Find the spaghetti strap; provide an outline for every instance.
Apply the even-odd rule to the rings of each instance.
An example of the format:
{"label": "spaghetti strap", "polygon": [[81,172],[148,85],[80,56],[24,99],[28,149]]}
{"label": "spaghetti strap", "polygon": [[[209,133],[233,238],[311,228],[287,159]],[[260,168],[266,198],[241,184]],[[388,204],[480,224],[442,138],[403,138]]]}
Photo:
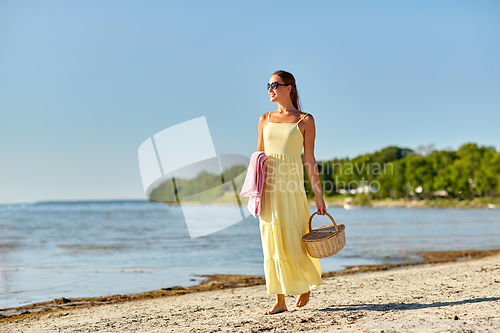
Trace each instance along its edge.
{"label": "spaghetti strap", "polygon": [[268,122],[270,122],[270,112],[268,112]]}
{"label": "spaghetti strap", "polygon": [[304,117],[308,115],[308,113],[306,113],[306,114],[302,116],[296,124],[298,124]]}

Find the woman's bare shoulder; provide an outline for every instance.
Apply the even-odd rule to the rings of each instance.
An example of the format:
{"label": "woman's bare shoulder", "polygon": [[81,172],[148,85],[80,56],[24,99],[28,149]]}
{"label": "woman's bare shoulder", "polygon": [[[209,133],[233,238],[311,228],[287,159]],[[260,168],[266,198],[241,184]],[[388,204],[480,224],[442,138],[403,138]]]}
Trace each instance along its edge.
{"label": "woman's bare shoulder", "polygon": [[305,113],[305,112],[300,116],[303,117],[304,117],[302,121],[306,122],[307,123],[314,123],[314,118],[312,114],[310,113]]}
{"label": "woman's bare shoulder", "polygon": [[268,112],[266,112],[262,114],[259,119],[259,124],[261,124],[267,122],[268,116]]}

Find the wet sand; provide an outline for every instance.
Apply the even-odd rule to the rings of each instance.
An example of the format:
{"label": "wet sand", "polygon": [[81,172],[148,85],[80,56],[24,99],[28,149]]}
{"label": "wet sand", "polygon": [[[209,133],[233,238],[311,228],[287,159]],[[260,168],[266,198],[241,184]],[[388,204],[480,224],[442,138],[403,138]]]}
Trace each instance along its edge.
{"label": "wet sand", "polygon": [[365,330],[371,318],[374,326],[378,322],[403,318],[409,320],[433,320],[433,318],[475,320],[500,320],[500,257],[499,250],[483,251],[429,252],[419,254],[424,258],[417,262],[391,265],[353,266],[342,271],[323,274],[325,284],[312,291],[310,303],[303,308],[294,308],[295,296],[286,296],[289,312],[268,316],[261,315],[273,302],[273,296],[266,293],[264,277],[255,276],[219,275],[207,276],[205,281],[194,287],[170,287],[145,293],[74,299],[62,298],[15,308],[0,310],[0,331],[16,332],[61,331],[91,332],[95,331],[186,332],[243,331],[271,331]]}

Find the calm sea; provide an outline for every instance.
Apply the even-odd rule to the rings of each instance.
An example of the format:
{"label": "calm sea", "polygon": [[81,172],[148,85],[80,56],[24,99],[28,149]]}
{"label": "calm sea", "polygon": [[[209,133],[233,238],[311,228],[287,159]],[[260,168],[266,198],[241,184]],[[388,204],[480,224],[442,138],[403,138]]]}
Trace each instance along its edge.
{"label": "calm sea", "polygon": [[[177,285],[188,286],[198,284],[203,278],[199,274],[234,274],[263,275],[263,258],[257,217],[250,217],[222,231],[195,239],[190,239],[181,207],[145,201],[97,201],[93,202],[60,202],[14,205],[0,205],[0,309],[63,297],[86,297],[143,292]],[[323,272],[339,270],[351,265],[405,262],[416,258],[414,254],[419,251],[475,249],[500,249],[500,210],[418,209],[392,208],[366,208],[351,210],[329,207],[328,211],[338,222],[346,225],[347,246],[335,256],[320,260]],[[328,224],[330,220],[324,216],[314,216],[313,227]],[[220,217],[231,207],[220,206]]]}

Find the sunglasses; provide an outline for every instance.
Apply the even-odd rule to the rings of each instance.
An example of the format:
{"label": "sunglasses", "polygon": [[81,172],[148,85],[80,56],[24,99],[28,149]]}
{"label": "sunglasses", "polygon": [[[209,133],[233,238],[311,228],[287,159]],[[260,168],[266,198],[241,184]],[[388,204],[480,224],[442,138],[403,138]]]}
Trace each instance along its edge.
{"label": "sunglasses", "polygon": [[280,84],[277,82],[273,82],[271,83],[267,83],[267,91],[268,89],[268,92],[271,87],[274,91],[275,90],[279,87],[277,86],[287,86],[291,84]]}

